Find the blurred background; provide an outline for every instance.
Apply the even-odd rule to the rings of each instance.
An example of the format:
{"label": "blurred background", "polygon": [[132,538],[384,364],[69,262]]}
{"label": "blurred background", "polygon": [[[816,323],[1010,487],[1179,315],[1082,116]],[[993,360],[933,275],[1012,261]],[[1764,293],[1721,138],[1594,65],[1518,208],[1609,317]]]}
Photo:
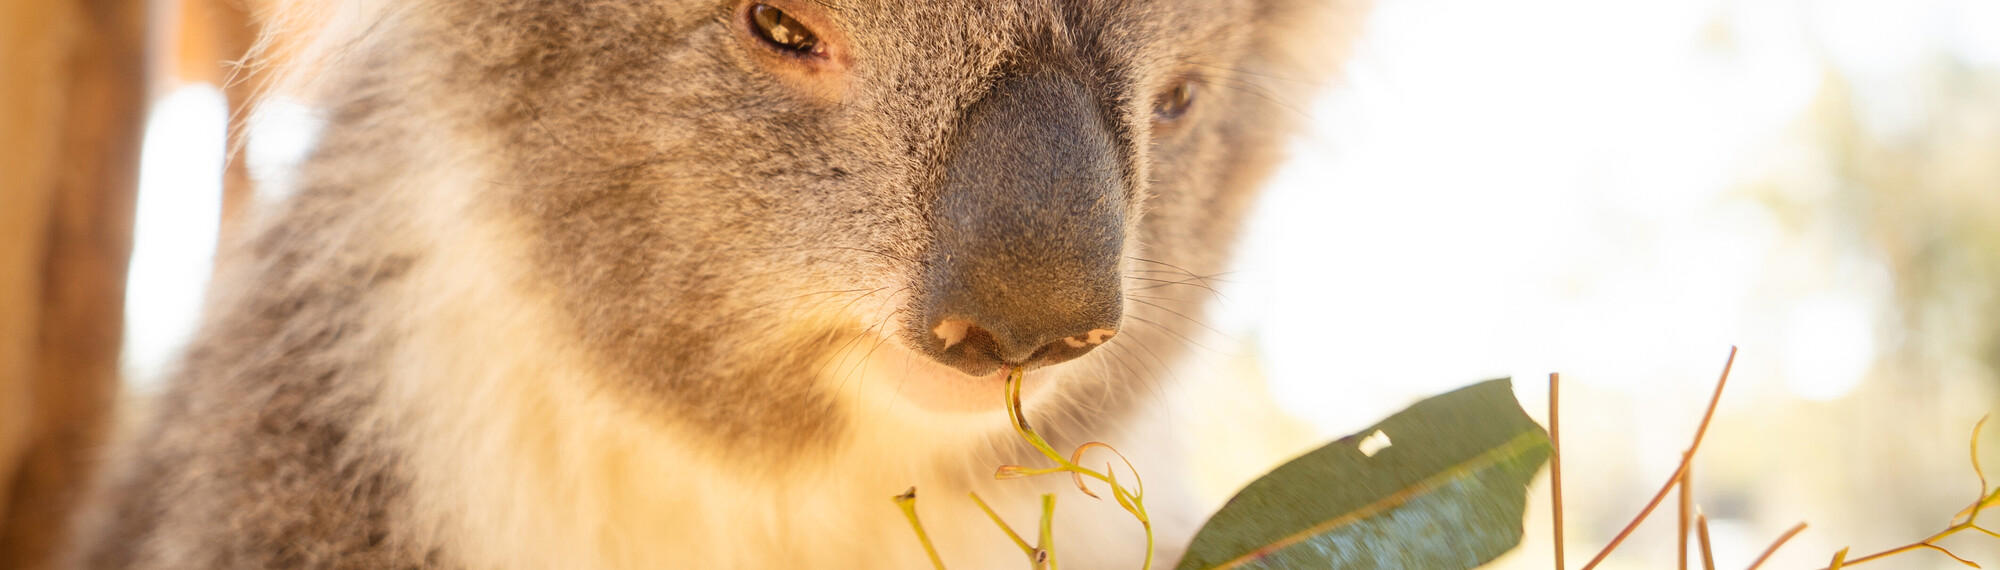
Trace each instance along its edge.
{"label": "blurred background", "polygon": [[[1765,568],[1819,568],[1846,545],[1855,557],[1928,537],[1980,493],[1967,451],[1974,423],[1995,408],[2000,366],[2000,3],[1992,0],[1521,0],[1379,0],[1341,85],[1299,112],[1312,129],[1271,189],[1210,322],[1223,332],[1207,352],[1215,372],[1259,378],[1290,420],[1243,426],[1241,409],[1207,427],[1264,431],[1248,441],[1293,442],[1290,449],[1244,449],[1221,463],[1290,454],[1369,425],[1418,399],[1484,378],[1511,376],[1529,414],[1545,418],[1548,373],[1562,372],[1567,541],[1572,568],[1594,555],[1674,472],[1732,345],[1742,348],[1730,384],[1696,463],[1693,496],[1712,521],[1718,565],[1741,568],[1793,524],[1810,522]],[[1671,500],[1604,568],[1672,568],[1675,518]],[[1531,498],[1528,543],[1498,567],[1552,568],[1547,496]],[[2000,563],[2000,540],[1970,533],[1944,543],[1982,564]],[[1917,552],[1862,567],[1960,568],[1934,552]],[[1208,491],[1224,497],[1251,474],[1217,468]]]}
{"label": "blurred background", "polygon": [[[1975,421],[1996,408],[2000,366],[2000,0],[1519,0],[1378,0],[1347,72],[1317,100],[1294,105],[1307,133],[1268,191],[1233,270],[1209,280],[1220,290],[1194,363],[1176,373],[1228,380],[1191,385],[1174,403],[1192,413],[1202,492],[1217,502],[1278,461],[1365,426],[1421,398],[1483,379],[1510,375],[1529,414],[1545,419],[1547,374],[1562,372],[1568,559],[1575,568],[1607,542],[1673,472],[1732,345],[1742,351],[1694,472],[1695,501],[1711,520],[1719,565],[1743,566],[1794,523],[1811,523],[1766,568],[1819,568],[1842,546],[1861,555],[1915,541],[1940,529],[1980,491],[1967,452]],[[192,329],[219,231],[247,199],[247,176],[272,182],[313,144],[311,110],[279,100],[246,124],[248,161],[224,177],[228,102],[245,92],[216,64],[247,45],[242,15],[205,0],[155,9],[154,45],[171,47],[149,82],[120,375],[145,391]],[[1671,501],[1604,568],[1670,568],[1675,558]],[[1528,542],[1496,567],[1551,568],[1546,484],[1531,499]],[[1944,543],[1973,560],[2000,564],[2000,540],[1970,533]],[[1937,553],[1915,552],[1864,568],[1958,568]],[[2000,474],[2000,453],[1984,455]]]}

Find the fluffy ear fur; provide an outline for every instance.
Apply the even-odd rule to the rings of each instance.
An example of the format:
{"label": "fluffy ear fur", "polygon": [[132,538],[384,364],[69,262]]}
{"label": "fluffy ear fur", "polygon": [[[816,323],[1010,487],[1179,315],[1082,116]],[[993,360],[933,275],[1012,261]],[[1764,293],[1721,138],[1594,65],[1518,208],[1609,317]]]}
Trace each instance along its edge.
{"label": "fluffy ear fur", "polygon": [[373,24],[381,21],[396,3],[388,0],[245,0],[251,19],[258,28],[258,36],[238,63],[238,81],[252,75],[263,77],[258,83],[272,87],[263,96],[280,94],[305,100],[315,85],[325,86],[326,73],[345,46],[354,46]]}
{"label": "fluffy ear fur", "polygon": [[[1244,73],[1234,74],[1236,78],[1262,91],[1277,107],[1266,107],[1266,112],[1277,111],[1286,116],[1267,118],[1270,122],[1259,126],[1282,132],[1291,132],[1309,118],[1299,110],[1311,108],[1313,98],[1335,83],[1344,69],[1372,0],[1257,0],[1257,31],[1250,36],[1253,46],[1242,63]],[[1275,147],[1260,155],[1281,158],[1282,151]],[[1282,143],[1282,138],[1257,139]]]}
{"label": "fluffy ear fur", "polygon": [[1258,0],[1258,29],[1254,36],[1257,47],[1253,51],[1264,55],[1260,64],[1271,71],[1285,72],[1302,81],[1316,83],[1327,81],[1341,70],[1358,35],[1372,0]]}

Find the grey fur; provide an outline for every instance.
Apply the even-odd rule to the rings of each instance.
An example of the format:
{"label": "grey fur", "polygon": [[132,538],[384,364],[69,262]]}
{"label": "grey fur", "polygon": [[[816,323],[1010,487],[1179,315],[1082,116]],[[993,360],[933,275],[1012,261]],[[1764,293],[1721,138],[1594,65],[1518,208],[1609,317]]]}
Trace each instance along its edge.
{"label": "grey fur", "polygon": [[[1077,407],[1034,410],[1045,431],[1077,441],[1127,416],[1178,354],[1204,299],[1193,275],[1217,272],[1261,178],[1275,161],[1303,94],[1337,64],[1343,22],[1359,16],[1337,0],[891,0],[818,3],[852,59],[832,94],[814,91],[740,38],[739,2],[680,0],[412,0],[388,10],[327,69],[327,131],[298,178],[306,182],[228,254],[204,324],[139,437],[118,446],[74,562],[85,568],[455,567],[458,547],[416,526],[409,493],[409,434],[393,422],[364,421],[385,391],[382,355],[408,332],[377,317],[424,290],[406,277],[434,254],[398,238],[415,217],[382,189],[438,165],[422,163],[438,141],[481,140],[493,147],[494,180],[462,215],[520,229],[531,274],[520,288],[543,292],[609,383],[572,389],[611,391],[662,424],[697,427],[752,476],[803,468],[839,444],[852,419],[834,411],[831,388],[813,379],[814,366],[871,331],[831,327],[801,335],[784,315],[900,295],[911,300],[888,326],[913,343],[925,340],[924,304],[967,280],[935,277],[940,242],[969,251],[1034,251],[1110,244],[1123,294],[1121,336],[1084,358],[1114,362],[1121,376],[1071,379],[1059,387]],[[1088,92],[1115,179],[1087,217],[1099,226],[1016,224],[982,228],[951,211],[949,164],[969,152],[959,127],[997,85],[1027,73],[1058,73]],[[1156,130],[1150,109],[1158,91],[1183,75],[1197,80],[1200,96],[1189,115]],[[980,271],[1086,281],[1103,275],[988,254]],[[983,466],[957,472],[968,480],[986,475]]]}

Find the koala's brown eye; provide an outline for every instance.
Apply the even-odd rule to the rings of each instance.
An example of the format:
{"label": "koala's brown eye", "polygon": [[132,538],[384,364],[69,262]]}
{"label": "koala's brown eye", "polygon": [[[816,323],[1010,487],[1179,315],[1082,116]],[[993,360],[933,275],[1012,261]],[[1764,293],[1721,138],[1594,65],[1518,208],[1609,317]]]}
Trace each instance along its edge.
{"label": "koala's brown eye", "polygon": [[1181,80],[1175,84],[1173,88],[1161,94],[1154,103],[1154,111],[1157,119],[1163,121],[1171,121],[1184,115],[1189,109],[1195,100],[1196,90],[1195,83],[1188,80]]}
{"label": "koala's brown eye", "polygon": [[749,17],[752,28],[760,39],[777,49],[799,55],[816,55],[824,52],[818,37],[800,22],[784,12],[768,4],[753,4],[749,10]]}

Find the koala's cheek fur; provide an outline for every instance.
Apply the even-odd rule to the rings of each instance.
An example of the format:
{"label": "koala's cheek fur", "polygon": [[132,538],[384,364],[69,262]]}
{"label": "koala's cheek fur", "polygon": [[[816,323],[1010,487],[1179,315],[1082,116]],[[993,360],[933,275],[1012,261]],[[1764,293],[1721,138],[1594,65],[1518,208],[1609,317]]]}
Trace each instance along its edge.
{"label": "koala's cheek fur", "polygon": [[[1032,460],[998,410],[927,407],[911,394],[934,388],[999,391],[953,375],[907,342],[925,298],[958,281],[925,279],[954,257],[1009,250],[951,227],[1035,205],[953,202],[950,161],[976,140],[961,120],[1012,78],[1038,72],[1059,78],[1079,117],[1101,120],[1086,153],[1107,165],[1088,231],[1017,223],[1034,231],[1087,233],[1117,245],[1118,335],[1086,355],[1030,374],[1030,414],[1058,446],[1111,440],[1144,468],[1161,544],[1182,543],[1202,508],[1177,499],[1173,446],[1152,428],[1165,419],[1149,403],[1195,326],[1206,297],[1190,274],[1215,274],[1307,91],[1331,69],[1356,7],[1319,0],[1039,0],[1000,2],[890,0],[825,4],[851,59],[837,97],[802,90],[743,41],[734,1],[340,0],[350,32],[323,39],[316,92],[328,126],[292,197],[263,215],[253,237],[227,251],[204,324],[139,437],[120,445],[77,554],[80,566],[96,568],[356,567],[573,568],[746,567],[923,567],[922,552],[887,497],[914,483],[925,498],[922,516],[954,568],[1013,566],[1019,559],[963,496],[975,489],[1010,518],[1033,512],[1037,494],[1065,489],[1067,480],[991,481],[995,464]],[[1127,565],[1144,539],[1121,511],[1071,504],[1058,515],[1068,566]],[[1179,77],[1199,82],[1201,98],[1178,124],[1154,126],[1151,102]],[[982,158],[978,172],[1005,172],[1012,158],[1004,156]],[[1018,198],[996,185],[979,189],[981,201]],[[1049,269],[1023,255],[1021,272]]]}

